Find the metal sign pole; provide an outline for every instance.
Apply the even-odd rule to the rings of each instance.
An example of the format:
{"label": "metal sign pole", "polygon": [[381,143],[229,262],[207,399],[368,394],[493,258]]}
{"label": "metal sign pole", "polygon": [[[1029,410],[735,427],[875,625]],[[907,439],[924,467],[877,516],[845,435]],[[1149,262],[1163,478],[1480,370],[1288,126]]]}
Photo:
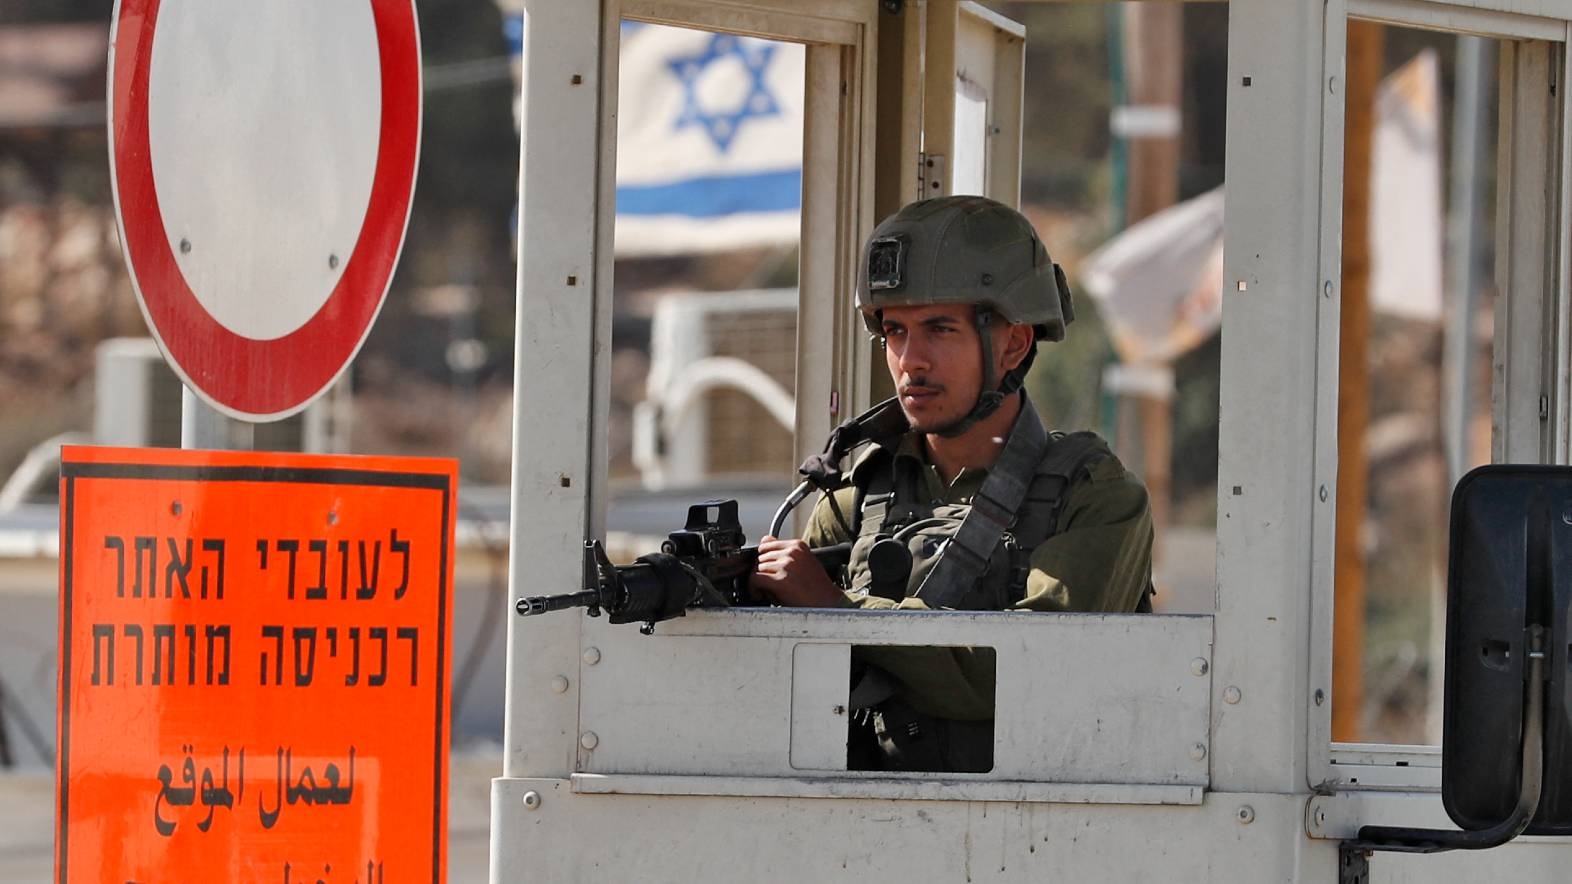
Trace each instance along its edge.
{"label": "metal sign pole", "polygon": [[181,433],[181,448],[188,449],[230,450],[254,450],[254,423],[229,418],[208,405],[188,387],[182,387]]}

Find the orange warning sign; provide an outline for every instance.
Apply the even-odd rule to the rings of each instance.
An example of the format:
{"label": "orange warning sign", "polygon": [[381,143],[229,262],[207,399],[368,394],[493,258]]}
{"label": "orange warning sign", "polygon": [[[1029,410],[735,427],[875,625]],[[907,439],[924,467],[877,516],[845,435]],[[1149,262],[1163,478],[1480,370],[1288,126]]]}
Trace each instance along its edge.
{"label": "orange warning sign", "polygon": [[58,881],[152,884],[222,880],[263,884],[366,884],[444,880],[449,703],[448,692],[456,462],[450,460],[68,447],[62,453],[59,733],[56,857]]}

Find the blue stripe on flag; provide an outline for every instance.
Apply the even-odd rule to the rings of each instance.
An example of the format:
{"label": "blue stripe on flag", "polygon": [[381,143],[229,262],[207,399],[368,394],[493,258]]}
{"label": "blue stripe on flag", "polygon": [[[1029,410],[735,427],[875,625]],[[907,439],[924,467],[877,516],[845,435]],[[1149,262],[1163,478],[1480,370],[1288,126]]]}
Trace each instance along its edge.
{"label": "blue stripe on flag", "polygon": [[503,34],[509,55],[516,58],[522,55],[525,26],[523,16],[515,14],[503,17]]}
{"label": "blue stripe on flag", "polygon": [[641,216],[672,215],[700,218],[715,218],[737,213],[800,211],[803,172],[798,168],[777,171],[746,174],[701,176],[663,184],[619,186],[616,191],[616,210],[619,215]]}

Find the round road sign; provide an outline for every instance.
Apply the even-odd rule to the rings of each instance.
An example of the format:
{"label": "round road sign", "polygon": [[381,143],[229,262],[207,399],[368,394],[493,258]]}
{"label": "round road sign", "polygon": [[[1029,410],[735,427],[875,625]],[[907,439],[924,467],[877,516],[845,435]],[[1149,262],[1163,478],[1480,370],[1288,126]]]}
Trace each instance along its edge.
{"label": "round road sign", "polygon": [[169,364],[187,384],[225,415],[253,420],[278,419],[302,409],[334,381],[362,345],[383,300],[402,245],[411,202],[419,144],[421,95],[418,32],[412,0],[117,0],[108,73],[110,159],[118,221],[131,276],[145,317]]}

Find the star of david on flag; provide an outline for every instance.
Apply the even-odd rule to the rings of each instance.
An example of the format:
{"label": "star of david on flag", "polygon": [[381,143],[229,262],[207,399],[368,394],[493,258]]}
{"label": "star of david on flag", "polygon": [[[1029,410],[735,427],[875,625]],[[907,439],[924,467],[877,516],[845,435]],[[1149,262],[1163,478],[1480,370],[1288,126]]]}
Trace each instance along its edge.
{"label": "star of david on flag", "polygon": [[[777,47],[764,41],[747,41],[732,35],[713,34],[702,54],[673,58],[667,65],[682,82],[684,105],[674,125],[678,130],[690,125],[703,127],[722,154],[727,152],[740,127],[751,118],[765,118],[781,115],[781,109],[764,77]],[[709,107],[701,98],[698,87],[711,65],[729,58],[740,60],[745,69],[748,89],[740,102],[729,106]]]}
{"label": "star of david on flag", "polygon": [[805,51],[800,45],[686,29],[627,23],[622,28],[618,122],[617,253],[628,256],[716,251],[733,248],[795,244],[800,236]]}

